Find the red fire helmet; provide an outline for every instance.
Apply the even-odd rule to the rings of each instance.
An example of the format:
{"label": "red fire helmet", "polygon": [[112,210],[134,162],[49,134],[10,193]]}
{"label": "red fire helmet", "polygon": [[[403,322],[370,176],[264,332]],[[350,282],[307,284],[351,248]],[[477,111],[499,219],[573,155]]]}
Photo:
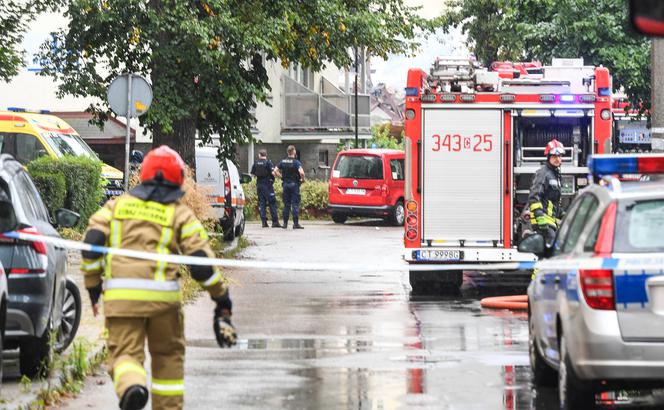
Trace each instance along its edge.
{"label": "red fire helmet", "polygon": [[553,138],[547,145],[544,152],[545,156],[547,157],[550,155],[557,155],[561,156],[565,154],[565,149],[563,144],[557,140]]}
{"label": "red fire helmet", "polygon": [[140,178],[141,182],[161,179],[181,187],[184,180],[185,163],[177,152],[164,144],[148,152],[143,162],[140,174]]}

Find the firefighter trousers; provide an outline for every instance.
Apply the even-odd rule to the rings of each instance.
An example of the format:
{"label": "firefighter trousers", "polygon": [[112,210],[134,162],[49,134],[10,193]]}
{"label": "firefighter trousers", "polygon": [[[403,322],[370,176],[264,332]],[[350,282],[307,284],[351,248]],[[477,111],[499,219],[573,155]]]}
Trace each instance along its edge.
{"label": "firefighter trousers", "polygon": [[151,382],[152,410],[179,410],[183,408],[184,379],[184,363],[185,347],[183,313],[179,306],[149,317],[106,317],[106,327],[108,331],[108,367],[119,399],[131,385],[141,385],[147,388],[147,375],[143,365],[145,357],[145,340],[147,339],[149,352],[151,357]]}

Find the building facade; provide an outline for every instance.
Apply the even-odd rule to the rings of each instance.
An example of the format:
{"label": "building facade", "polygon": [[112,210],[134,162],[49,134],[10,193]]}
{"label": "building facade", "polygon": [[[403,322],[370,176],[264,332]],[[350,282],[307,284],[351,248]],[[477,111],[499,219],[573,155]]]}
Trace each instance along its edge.
{"label": "building facade", "polygon": [[[256,122],[254,136],[257,143],[237,146],[237,160],[240,168],[244,173],[249,171],[260,149],[266,149],[270,158],[275,162],[286,156],[286,149],[290,144],[296,147],[298,157],[302,163],[307,179],[328,179],[331,167],[339,147],[355,139],[355,100],[354,96],[355,74],[330,65],[319,72],[297,66],[283,68],[279,62],[266,61],[266,67],[272,91],[268,98],[268,104],[259,104],[255,112]],[[358,137],[361,145],[371,137],[370,104],[370,97],[366,92],[367,84],[366,65],[361,64],[358,73],[358,108],[357,112],[358,124]]]}

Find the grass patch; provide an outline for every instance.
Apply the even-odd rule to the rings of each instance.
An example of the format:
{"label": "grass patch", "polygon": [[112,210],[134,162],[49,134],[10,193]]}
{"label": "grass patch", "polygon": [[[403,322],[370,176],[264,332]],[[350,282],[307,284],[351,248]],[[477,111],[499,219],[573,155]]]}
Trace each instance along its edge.
{"label": "grass patch", "polygon": [[[84,337],[79,337],[73,343],[66,356],[55,354],[49,368],[49,374],[56,374],[57,376],[48,378],[45,385],[37,394],[37,398],[28,405],[19,406],[19,410],[37,410],[46,409],[80,393],[87,377],[98,372],[107,355],[107,351],[105,346],[99,351],[92,355],[92,350],[95,345]],[[29,378],[25,377],[20,380],[21,387],[30,390],[33,382]]]}

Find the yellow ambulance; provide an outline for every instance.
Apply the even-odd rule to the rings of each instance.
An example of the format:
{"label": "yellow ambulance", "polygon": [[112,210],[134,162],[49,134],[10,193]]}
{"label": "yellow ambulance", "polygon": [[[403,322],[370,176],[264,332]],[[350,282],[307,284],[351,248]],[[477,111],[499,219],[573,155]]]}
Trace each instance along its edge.
{"label": "yellow ambulance", "polygon": [[[83,156],[98,158],[96,154],[70,125],[61,119],[46,112],[28,112],[23,109],[11,108],[7,111],[0,111],[0,153],[10,154],[23,165],[41,156],[47,155],[53,158],[59,158],[66,155]],[[106,191],[106,196],[113,196],[122,194],[123,182],[123,172],[104,163],[102,169],[102,177],[109,181]]]}

